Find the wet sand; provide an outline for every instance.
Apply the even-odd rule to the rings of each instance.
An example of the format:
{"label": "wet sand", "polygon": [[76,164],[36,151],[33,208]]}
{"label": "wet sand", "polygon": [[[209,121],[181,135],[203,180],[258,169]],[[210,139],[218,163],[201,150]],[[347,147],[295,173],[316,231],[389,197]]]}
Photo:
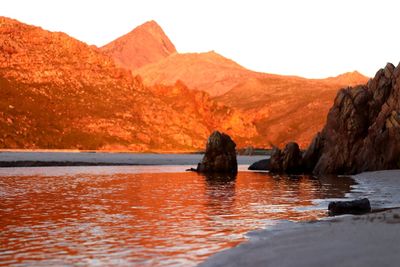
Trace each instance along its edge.
{"label": "wet sand", "polygon": [[[263,230],[255,232],[249,234],[250,240],[232,249],[227,250],[212,256],[199,266],[337,266],[399,266],[400,258],[400,209],[391,209],[384,211],[358,216],[352,216],[348,215],[328,218],[321,221],[297,224],[292,222],[279,230]],[[371,172],[357,175],[353,177],[359,183],[348,197],[352,198],[367,194],[371,201],[373,209],[390,206],[399,206],[400,170]]]}
{"label": "wet sand", "polygon": [[[0,167],[21,167],[44,166],[98,166],[133,165],[192,165],[196,166],[198,162],[200,162],[203,156],[202,154],[155,154],[125,153],[90,152],[34,152],[28,151],[23,152],[19,151],[18,152],[2,151],[0,154]],[[264,158],[267,156],[238,156],[238,163],[242,165],[248,165]]]}

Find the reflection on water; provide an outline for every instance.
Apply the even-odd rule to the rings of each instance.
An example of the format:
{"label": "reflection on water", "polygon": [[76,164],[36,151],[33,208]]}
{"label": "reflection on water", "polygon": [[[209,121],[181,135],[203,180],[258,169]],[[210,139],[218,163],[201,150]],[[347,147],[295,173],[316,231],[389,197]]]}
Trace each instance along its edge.
{"label": "reflection on water", "polygon": [[265,173],[239,172],[238,177],[204,176],[194,173],[145,173],[100,175],[90,174],[76,174],[72,176],[18,176],[0,177],[0,265],[26,266],[31,265],[141,265],[175,265],[188,266],[196,264],[215,252],[234,246],[243,241],[245,232],[273,224],[273,220],[304,220],[315,219],[325,215],[325,211],[311,208],[315,199],[343,197],[353,183],[345,178],[340,178],[340,186],[336,185],[339,178],[318,180],[304,176],[297,177],[271,176]]}

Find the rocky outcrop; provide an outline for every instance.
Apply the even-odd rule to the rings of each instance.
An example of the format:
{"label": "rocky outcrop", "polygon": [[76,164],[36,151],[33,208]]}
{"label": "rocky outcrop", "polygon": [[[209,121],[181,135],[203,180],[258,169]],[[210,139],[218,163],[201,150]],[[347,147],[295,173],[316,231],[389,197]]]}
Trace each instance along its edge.
{"label": "rocky outcrop", "polygon": [[392,64],[388,63],[386,67],[378,71],[374,78],[365,85],[352,88],[341,89],[336,96],[333,106],[329,111],[326,124],[320,133],[316,135],[307,150],[299,158],[296,153],[295,145],[291,144],[290,154],[287,146],[284,151],[276,149],[271,157],[270,171],[277,172],[295,173],[300,172],[317,174],[351,174],[368,171],[399,168],[400,160],[400,66],[395,68]]}
{"label": "rocky outcrop", "polygon": [[206,151],[201,163],[198,164],[197,169],[198,172],[207,173],[237,173],[238,169],[237,161],[236,156],[236,145],[228,135],[215,131],[208,138],[206,147]]}

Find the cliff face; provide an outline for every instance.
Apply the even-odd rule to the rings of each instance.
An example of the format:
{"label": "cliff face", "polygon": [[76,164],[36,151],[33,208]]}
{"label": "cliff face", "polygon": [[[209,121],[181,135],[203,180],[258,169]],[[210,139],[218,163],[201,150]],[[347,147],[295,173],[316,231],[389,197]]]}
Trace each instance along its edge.
{"label": "cliff face", "polygon": [[[160,87],[148,88],[142,84],[140,77],[133,77],[130,71],[117,68],[112,59],[96,48],[89,46],[62,33],[49,32],[37,27],[27,25],[11,19],[0,17],[0,148],[124,149],[139,151],[153,150],[190,150],[203,148],[207,137],[217,126],[208,120],[215,117],[221,130],[240,128],[252,130],[252,126],[239,116],[239,122],[234,119],[236,113],[221,104],[219,109],[210,108],[216,104],[205,95],[199,95],[178,84],[164,89]],[[170,92],[170,97],[163,97],[162,90]]]}
{"label": "cliff face", "polygon": [[[333,105],[328,114],[327,121],[321,132],[316,135],[308,148],[300,159],[296,158],[291,164],[297,166],[295,172],[311,172],[315,174],[352,174],[367,171],[400,168],[400,65],[395,68],[390,62],[385,68],[378,71],[374,78],[365,85],[339,90]],[[276,149],[271,158],[271,170],[277,172],[292,172],[284,167],[289,154],[294,154],[285,148],[284,152]]]}
{"label": "cliff face", "polygon": [[313,170],[315,174],[328,173],[357,173],[365,171],[400,168],[400,67],[395,68],[390,62],[384,69],[379,70],[375,76],[367,85],[340,90],[336,97],[334,104],[328,114],[327,122],[320,135],[315,139],[320,139],[319,146],[310,152],[320,155]]}
{"label": "cliff face", "polygon": [[166,35],[160,26],[154,21],[149,21],[139,26],[125,35],[100,48],[104,52],[114,59],[118,66],[131,70],[134,70],[145,65],[156,62],[176,52],[175,46],[173,44]]}

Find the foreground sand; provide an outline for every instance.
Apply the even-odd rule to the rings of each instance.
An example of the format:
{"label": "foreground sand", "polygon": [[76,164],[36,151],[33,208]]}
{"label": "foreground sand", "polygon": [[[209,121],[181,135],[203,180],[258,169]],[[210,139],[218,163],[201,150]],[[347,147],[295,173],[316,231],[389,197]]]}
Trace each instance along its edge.
{"label": "foreground sand", "polygon": [[[318,266],[400,266],[400,209],[391,209],[385,211],[359,216],[348,215],[329,218],[321,221],[304,223],[290,223],[280,226],[278,230],[265,230],[249,233],[250,240],[234,248],[222,252],[212,256],[199,266],[302,266],[307,267]],[[363,197],[369,197],[373,209],[392,207],[400,207],[400,170],[389,170],[391,171],[368,172],[353,176],[358,183],[347,196],[351,199]]]}
{"label": "foreground sand", "polygon": [[290,229],[279,231],[267,231],[258,234],[258,237],[233,249],[217,254],[199,266],[302,266],[306,267],[315,266],[400,266],[400,209],[359,216],[347,216],[327,221],[299,224]]}

